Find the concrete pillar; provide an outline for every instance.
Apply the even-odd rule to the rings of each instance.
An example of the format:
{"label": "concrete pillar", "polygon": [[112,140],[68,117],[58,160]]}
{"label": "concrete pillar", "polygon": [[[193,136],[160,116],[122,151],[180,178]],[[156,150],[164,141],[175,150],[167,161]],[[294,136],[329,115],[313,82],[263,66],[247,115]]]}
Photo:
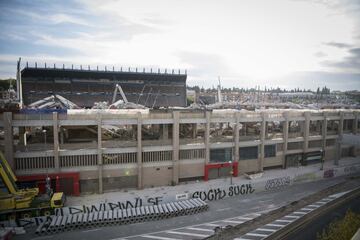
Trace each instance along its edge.
{"label": "concrete pillar", "polygon": [[205,164],[209,164],[210,160],[210,128],[211,112],[207,111],[206,110],[206,115],[205,138]]}
{"label": "concrete pillar", "polygon": [[304,124],[304,138],[303,149],[304,153],[308,152],[309,144],[309,136],[310,120],[310,112],[305,112],[304,115],[305,119]]}
{"label": "concrete pillar", "polygon": [[192,125],[192,138],[195,139],[196,139],[197,133],[197,124],[195,123],[193,124]]}
{"label": "concrete pillar", "polygon": [[168,128],[168,124],[162,124],[160,125],[160,129],[161,139],[163,140],[167,140],[168,138],[168,134],[169,130]]}
{"label": "concrete pillar", "polygon": [[[327,114],[325,111],[323,115],[324,117],[324,118],[322,126],[322,143],[323,151],[327,150],[326,149],[326,145],[327,131]],[[326,154],[326,152],[323,153]]]}
{"label": "concrete pillar", "polygon": [[334,164],[337,165],[339,164],[339,160],[341,159],[341,147],[343,138],[343,134],[344,118],[344,112],[340,112],[340,116],[339,125],[338,133],[337,150],[337,158],[336,156]]}
{"label": "concrete pillar", "polygon": [[10,166],[13,170],[15,173],[15,161],[14,157],[13,140],[13,136],[12,117],[12,113],[10,112],[5,112],[4,114],[3,112],[4,131],[4,136],[5,158]]}
{"label": "concrete pillar", "polygon": [[260,135],[260,142],[261,140],[260,147],[260,157],[258,163],[258,167],[259,171],[263,171],[264,162],[265,154],[265,144],[266,126],[266,116],[265,112],[262,112],[261,115],[262,120],[261,124]]}
{"label": "concrete pillar", "polygon": [[137,115],[137,165],[138,183],[138,189],[142,189],[143,188],[142,169],[142,117],[140,112],[138,112]]}
{"label": "concrete pillar", "polygon": [[103,193],[103,170],[102,151],[102,125],[101,116],[99,113],[97,116],[97,133],[98,138],[97,143],[98,141],[97,149],[98,155],[97,160],[98,158],[98,180],[99,188],[98,190],[100,194]]}
{"label": "concrete pillar", "polygon": [[58,122],[58,114],[57,112],[53,112],[53,133],[54,149],[53,147],[55,171],[59,172],[60,170],[59,153],[59,145]]}
{"label": "concrete pillar", "polygon": [[358,130],[359,112],[358,114],[358,112],[354,112],[355,117],[353,121],[352,132],[355,136],[356,135]]}
{"label": "concrete pillar", "polygon": [[283,149],[283,160],[282,165],[284,169],[286,166],[286,158],[288,145],[289,131],[289,119],[288,112],[284,112],[283,115],[283,116],[285,119],[284,125],[283,128],[283,138],[284,142]]}
{"label": "concrete pillar", "polygon": [[173,184],[178,184],[179,180],[179,117],[180,113],[178,111],[174,111],[173,114],[173,134],[172,138],[173,142]]}
{"label": "concrete pillar", "polygon": [[240,114],[241,113],[237,112],[235,114],[235,133],[234,135],[235,141],[234,162],[238,162],[239,160],[239,136],[240,122],[239,124],[240,118]]}

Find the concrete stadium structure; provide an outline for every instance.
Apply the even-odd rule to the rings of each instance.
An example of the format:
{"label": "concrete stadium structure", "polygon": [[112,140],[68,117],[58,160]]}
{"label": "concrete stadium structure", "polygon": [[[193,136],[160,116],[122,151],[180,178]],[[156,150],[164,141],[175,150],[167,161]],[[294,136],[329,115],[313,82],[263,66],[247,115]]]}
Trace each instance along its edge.
{"label": "concrete stadium structure", "polygon": [[[80,192],[100,192],[117,189],[150,187],[177,184],[181,182],[202,179],[207,180],[225,176],[262,171],[272,168],[283,168],[316,162],[323,156],[325,161],[332,161],[336,164],[342,156],[360,156],[360,147],[355,143],[344,143],[343,139],[346,134],[358,135],[360,131],[359,110],[270,110],[252,111],[224,110],[202,111],[182,109],[178,110],[135,110],[70,110],[66,112],[42,114],[3,113],[0,117],[0,127],[4,133],[1,148],[14,171],[20,176],[47,174],[54,176],[71,172],[79,173]],[[39,133],[30,139],[26,134],[29,129],[38,129]]]}
{"label": "concrete stadium structure", "polygon": [[111,103],[116,83],[121,86],[127,98],[130,102],[137,103],[150,107],[179,106],[186,107],[186,83],[187,73],[183,72],[171,70],[171,72],[157,70],[146,72],[145,69],[131,69],[116,71],[114,68],[101,70],[98,69],[94,70],[89,67],[77,69],[71,68],[59,68],[46,66],[42,68],[36,65],[30,68],[27,63],[25,68],[21,70],[22,90],[25,106],[53,94],[58,94],[75,103],[80,107],[91,108],[95,102],[107,101]]}

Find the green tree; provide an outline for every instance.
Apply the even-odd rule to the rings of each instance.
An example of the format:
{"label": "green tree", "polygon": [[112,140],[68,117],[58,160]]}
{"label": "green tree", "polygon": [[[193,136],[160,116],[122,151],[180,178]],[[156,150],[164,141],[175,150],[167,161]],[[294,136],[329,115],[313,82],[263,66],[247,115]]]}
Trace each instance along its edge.
{"label": "green tree", "polygon": [[337,220],[332,221],[328,226],[327,228],[323,230],[321,234],[317,233],[317,240],[350,240],[356,232],[360,227],[360,214],[355,213],[350,210],[348,210],[345,215],[343,219]]}

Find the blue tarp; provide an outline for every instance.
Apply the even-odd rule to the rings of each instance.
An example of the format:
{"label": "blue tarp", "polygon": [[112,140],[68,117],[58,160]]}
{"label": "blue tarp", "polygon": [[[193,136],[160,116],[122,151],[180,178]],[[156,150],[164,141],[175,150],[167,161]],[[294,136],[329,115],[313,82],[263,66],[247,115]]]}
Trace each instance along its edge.
{"label": "blue tarp", "polygon": [[67,109],[21,109],[20,112],[22,114],[50,114],[54,112],[56,112],[60,114],[65,114],[67,113]]}

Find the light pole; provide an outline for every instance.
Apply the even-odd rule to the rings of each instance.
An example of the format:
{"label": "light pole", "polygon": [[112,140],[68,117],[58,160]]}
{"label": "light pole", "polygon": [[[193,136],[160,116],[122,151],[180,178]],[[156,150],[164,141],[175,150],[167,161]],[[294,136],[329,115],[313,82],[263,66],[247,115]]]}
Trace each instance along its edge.
{"label": "light pole", "polygon": [[42,131],[44,134],[44,145],[45,151],[44,149],[45,155],[46,172],[46,192],[50,197],[51,193],[51,180],[48,175],[48,170],[47,153],[47,134],[46,136],[47,131],[48,130],[44,129]]}
{"label": "light pole", "polygon": [[232,179],[233,175],[233,168],[232,161],[229,161],[230,167],[230,185],[234,184],[233,183]]}
{"label": "light pole", "polygon": [[323,170],[324,164],[324,159],[325,151],[323,148],[321,151],[321,169],[319,170]]}

